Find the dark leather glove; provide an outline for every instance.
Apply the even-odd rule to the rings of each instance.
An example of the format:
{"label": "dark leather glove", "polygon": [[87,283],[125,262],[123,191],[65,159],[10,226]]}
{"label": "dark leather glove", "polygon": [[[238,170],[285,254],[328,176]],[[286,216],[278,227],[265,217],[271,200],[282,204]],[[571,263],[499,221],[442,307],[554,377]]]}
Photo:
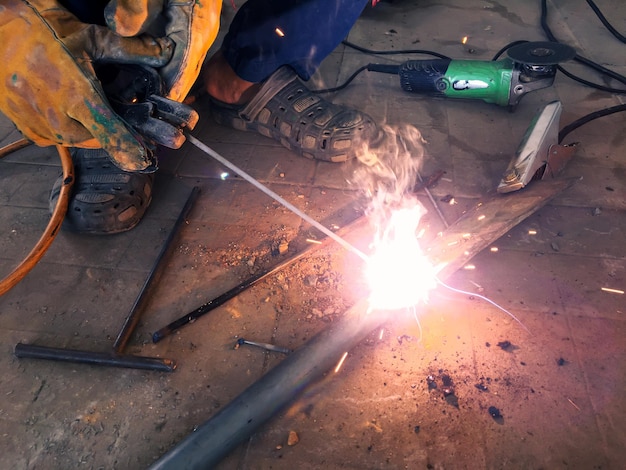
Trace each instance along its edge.
{"label": "dark leather glove", "polygon": [[172,40],[175,45],[172,60],[158,70],[165,83],[166,97],[176,101],[181,101],[185,98],[198,76],[204,59],[218,32],[222,0],[185,1],[161,0],[111,0],[105,9],[105,19],[109,28],[123,36],[133,36],[147,32],[155,36],[163,36]]}
{"label": "dark leather glove", "polygon": [[0,6],[0,59],[3,63],[0,73],[0,109],[28,139],[41,146],[58,145],[87,148],[103,148],[120,168],[129,171],[145,170],[153,161],[140,136],[130,129],[112,109],[94,72],[94,63],[132,63],[158,68],[168,63],[173,56],[173,40],[145,35],[129,38],[121,37],[106,27],[83,23],[54,0],[3,0]]}

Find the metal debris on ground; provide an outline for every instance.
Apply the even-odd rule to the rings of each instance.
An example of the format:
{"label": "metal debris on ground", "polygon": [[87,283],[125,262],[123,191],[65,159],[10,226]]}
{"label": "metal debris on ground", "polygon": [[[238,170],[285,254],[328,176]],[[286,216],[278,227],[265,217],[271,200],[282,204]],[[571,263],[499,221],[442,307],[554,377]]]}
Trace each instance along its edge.
{"label": "metal debris on ground", "polygon": [[498,344],[496,345],[502,349],[502,350],[509,351],[512,349],[512,343],[509,341],[507,340],[496,343]]}
{"label": "metal debris on ground", "polygon": [[475,384],[475,388],[482,392],[488,392],[489,390],[487,386],[483,383],[482,382],[480,383]]}
{"label": "metal debris on ground", "polygon": [[488,411],[491,416],[494,420],[500,424],[503,424],[503,420],[504,420],[503,416],[498,408],[494,406],[489,406]]}
{"label": "metal debris on ground", "polygon": [[299,437],[297,433],[293,430],[289,432],[287,444],[288,446],[292,446],[296,445],[299,441]]}

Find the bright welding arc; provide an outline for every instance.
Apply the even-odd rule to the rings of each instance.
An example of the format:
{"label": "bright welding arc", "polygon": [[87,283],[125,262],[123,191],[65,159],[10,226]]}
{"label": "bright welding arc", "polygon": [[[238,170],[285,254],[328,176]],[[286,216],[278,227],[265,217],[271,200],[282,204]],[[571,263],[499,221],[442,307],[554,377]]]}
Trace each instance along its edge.
{"label": "bright welding arc", "polygon": [[369,257],[360,250],[321,224],[287,201],[241,169],[226,159],[192,135],[187,133],[186,136],[189,142],[208,155],[237,174],[257,188],[278,202],[292,212],[313,226],[348,250],[359,256],[363,260],[367,262]]}

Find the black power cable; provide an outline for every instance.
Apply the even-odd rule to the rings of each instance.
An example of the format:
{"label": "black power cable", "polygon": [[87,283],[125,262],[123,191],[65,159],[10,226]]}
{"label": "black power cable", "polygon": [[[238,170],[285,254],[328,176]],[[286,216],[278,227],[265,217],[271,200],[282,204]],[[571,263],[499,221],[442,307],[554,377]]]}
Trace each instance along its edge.
{"label": "black power cable", "polygon": [[626,111],[626,104],[622,104],[618,105],[593,112],[580,118],[575,121],[564,127],[559,131],[558,138],[558,142],[561,143],[564,137],[576,129],[589,122],[598,118],[613,114],[619,112]]}
{"label": "black power cable", "polygon": [[612,34],[621,42],[626,43],[626,37],[620,33],[610,24],[601,11],[593,1],[594,0],[587,0],[588,4],[602,23],[607,29]]}
{"label": "black power cable", "polygon": [[[564,137],[576,129],[593,120],[619,112],[626,111],[626,105],[622,104],[608,108],[598,110],[580,118],[561,129],[558,136],[558,142],[561,143]],[[618,89],[607,87],[593,83],[572,74],[560,66],[557,66],[558,70],[570,78],[584,85],[603,91],[616,94],[625,94],[626,90]],[[574,60],[584,64],[599,72],[607,75],[612,78],[626,84],[626,77],[616,73],[577,54]],[[547,4],[546,0],[541,0],[541,24],[542,28],[549,39],[554,42],[559,42],[550,29],[547,23]],[[587,2],[606,27],[613,33],[614,29],[608,23],[599,9],[592,0],[587,0]]]}
{"label": "black power cable", "polygon": [[[366,54],[377,55],[397,55],[401,54],[405,55],[410,54],[417,54],[430,55],[442,59],[450,59],[450,58],[442,54],[433,51],[417,49],[398,50],[388,51],[381,51],[371,50],[357,45],[346,40],[341,42],[345,46]],[[345,88],[362,72],[368,70],[373,70],[376,64],[369,64],[359,68],[342,84],[332,88],[313,90],[314,93],[322,94],[323,93],[330,93],[339,91]]]}
{"label": "black power cable", "polygon": [[[574,58],[574,60],[591,68],[602,74],[606,75],[613,79],[622,83],[626,84],[626,77],[588,59],[578,54]],[[541,26],[549,40],[553,42],[559,42],[552,32],[547,22],[548,13],[546,0],[541,0]],[[610,88],[588,82],[584,82],[580,81],[588,86],[613,93],[620,94],[626,93],[626,90]],[[557,68],[572,79],[574,75],[568,72],[568,73],[560,66]]]}
{"label": "black power cable", "polygon": [[418,54],[431,55],[438,58],[443,59],[450,59],[450,57],[444,55],[439,53],[427,50],[415,49],[400,50],[388,51],[378,51],[370,50],[354,44],[346,40],[343,40],[342,44],[363,53],[377,55],[388,55],[411,54]]}

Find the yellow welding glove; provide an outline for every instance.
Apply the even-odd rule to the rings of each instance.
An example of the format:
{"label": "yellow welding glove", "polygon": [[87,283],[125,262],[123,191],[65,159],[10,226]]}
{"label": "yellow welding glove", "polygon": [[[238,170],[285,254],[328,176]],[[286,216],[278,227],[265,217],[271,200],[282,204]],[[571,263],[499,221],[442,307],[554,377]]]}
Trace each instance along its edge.
{"label": "yellow welding glove", "polygon": [[146,36],[124,39],[106,27],[83,23],[54,0],[2,0],[0,10],[0,109],[28,139],[41,146],[58,145],[87,148],[104,148],[120,168],[129,171],[140,171],[149,167],[152,158],[138,135],[129,129],[110,107],[95,73],[93,64],[99,62],[131,63],[159,67],[170,61],[173,45],[169,39]]}
{"label": "yellow welding glove", "polygon": [[186,96],[200,73],[200,69],[208,51],[218,33],[222,0],[191,0],[185,1],[163,0],[110,0],[105,9],[105,19],[109,28],[124,36],[134,36],[148,31],[151,35],[168,37],[176,44],[171,62],[158,70],[166,86],[167,98],[181,102]]}

